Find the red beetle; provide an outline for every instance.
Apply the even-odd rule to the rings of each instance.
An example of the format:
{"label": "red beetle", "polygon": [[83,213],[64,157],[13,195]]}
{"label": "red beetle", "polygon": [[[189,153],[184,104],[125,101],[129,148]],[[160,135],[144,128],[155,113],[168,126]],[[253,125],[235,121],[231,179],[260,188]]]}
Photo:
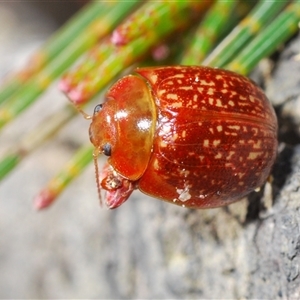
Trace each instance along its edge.
{"label": "red beetle", "polygon": [[276,156],[277,146],[277,121],[273,108],[260,88],[244,76],[229,71],[207,67],[177,66],[136,68],[137,75],[124,76],[107,91],[105,103],[96,106],[89,132],[91,141],[95,147],[95,163],[99,154],[103,153],[108,156],[108,163],[99,176],[96,163],[96,172],[99,194],[101,189],[107,190],[106,201],[109,208],[116,208],[127,200],[134,189],[138,189],[151,196],[189,208],[207,208],[223,206],[238,200],[252,191],[262,186],[268,177]]}

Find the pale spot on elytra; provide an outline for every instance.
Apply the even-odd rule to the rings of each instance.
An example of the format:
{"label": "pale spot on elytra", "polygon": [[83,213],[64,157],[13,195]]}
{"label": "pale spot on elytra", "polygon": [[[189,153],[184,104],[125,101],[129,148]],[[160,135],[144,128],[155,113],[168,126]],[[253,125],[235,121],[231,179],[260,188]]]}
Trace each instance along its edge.
{"label": "pale spot on elytra", "polygon": [[163,141],[160,142],[160,147],[164,148],[167,147],[167,143],[166,143]]}
{"label": "pale spot on elytra", "polygon": [[262,152],[250,152],[247,158],[249,160],[253,160],[260,156],[261,154],[262,156]]}
{"label": "pale spot on elytra", "polygon": [[151,77],[150,81],[154,84],[157,82],[158,76],[156,74],[155,74],[151,75],[150,79]]}
{"label": "pale spot on elytra", "polygon": [[235,151],[229,151],[228,156],[226,158],[227,160],[231,160],[232,157],[235,153]]}
{"label": "pale spot on elytra", "polygon": [[178,95],[176,94],[170,94],[170,93],[166,95],[166,97],[167,99],[178,100]]}
{"label": "pale spot on elytra", "polygon": [[224,131],[223,130],[223,126],[222,125],[218,125],[217,127],[217,131],[220,132]]}
{"label": "pale spot on elytra", "polygon": [[222,153],[219,152],[217,155],[216,154],[214,158],[217,159],[221,159],[222,157]]}
{"label": "pale spot on elytra", "polygon": [[203,142],[203,146],[205,147],[209,147],[209,140],[207,139],[206,138]]}
{"label": "pale spot on elytra", "polygon": [[240,130],[241,127],[238,125],[229,125],[228,128],[231,129],[236,130]]}
{"label": "pale spot on elytra", "polygon": [[213,144],[215,147],[219,145],[221,142],[221,140],[215,140],[214,139]]}
{"label": "pale spot on elytra", "polygon": [[173,108],[178,108],[182,107],[182,102],[175,102],[169,105]]}
{"label": "pale spot on elytra", "polygon": [[184,90],[193,90],[193,87],[191,86],[180,86],[179,89]]}
{"label": "pale spot on elytra", "polygon": [[263,141],[259,140],[253,145],[253,149],[260,149],[261,147],[262,142]]}
{"label": "pale spot on elytra", "polygon": [[209,88],[207,92],[208,95],[214,95],[214,89],[213,88]]}
{"label": "pale spot on elytra", "polygon": [[200,80],[200,84],[202,85],[211,86],[215,86],[215,83],[213,81],[209,81],[209,82],[205,80]]}
{"label": "pale spot on elytra", "polygon": [[153,163],[153,165],[155,170],[159,170],[160,169],[159,162],[156,158]]}
{"label": "pale spot on elytra", "polygon": [[216,102],[216,106],[219,107],[223,107],[222,101],[219,99],[217,99]]}

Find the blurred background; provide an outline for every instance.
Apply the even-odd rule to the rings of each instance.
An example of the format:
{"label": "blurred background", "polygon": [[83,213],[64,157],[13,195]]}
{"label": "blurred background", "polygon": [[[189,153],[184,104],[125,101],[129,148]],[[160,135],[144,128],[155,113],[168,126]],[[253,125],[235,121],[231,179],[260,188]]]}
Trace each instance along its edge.
{"label": "blurred background", "polygon": [[[104,219],[110,217],[107,210],[99,208],[96,191],[93,165],[86,170],[86,174],[78,179],[81,184],[76,184],[63,195],[61,201],[45,212],[37,212],[33,209],[32,202],[34,197],[40,189],[69,157],[78,143],[87,140],[89,123],[80,116],[54,140],[47,143],[22,163],[17,172],[13,172],[1,183],[0,194],[0,299],[48,298],[76,298],[109,297],[111,292],[107,284],[101,282],[100,277],[105,278],[105,268],[98,263],[103,254],[107,230],[103,227]],[[24,1],[12,2],[0,2],[0,75],[2,79],[7,73],[17,69],[24,65],[29,56],[60,26],[83,4],[73,1]],[[4,129],[0,139],[0,152],[11,146],[28,130],[35,127],[46,116],[61,107],[68,100],[58,91],[56,82],[43,97],[33,107]]]}

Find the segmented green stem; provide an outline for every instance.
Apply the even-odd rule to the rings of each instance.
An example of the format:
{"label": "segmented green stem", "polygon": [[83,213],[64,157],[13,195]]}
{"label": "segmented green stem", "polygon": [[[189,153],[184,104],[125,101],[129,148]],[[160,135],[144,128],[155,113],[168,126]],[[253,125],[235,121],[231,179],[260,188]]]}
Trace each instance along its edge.
{"label": "segmented green stem", "polygon": [[8,153],[0,162],[0,180],[1,180],[12,170],[18,165],[21,160],[21,155],[19,155],[15,153]]}
{"label": "segmented green stem", "polygon": [[34,200],[34,205],[36,209],[41,209],[49,206],[65,188],[72,180],[74,180],[91,161],[93,150],[93,146],[89,145],[79,149],[67,165],[60,171],[58,175],[55,176]]}
{"label": "segmented green stem", "polygon": [[229,22],[229,17],[237,5],[237,1],[227,0],[229,1],[218,0],[211,8],[205,16],[203,20],[198,27],[195,33],[194,32],[193,40],[189,43],[188,47],[184,52],[180,64],[185,65],[200,65],[203,60],[215,44],[217,40],[223,33],[227,26],[226,24]]}
{"label": "segmented green stem", "polygon": [[[97,56],[102,58],[102,64],[91,68],[87,68],[92,65],[88,63],[92,62],[87,58],[87,66],[84,62],[83,69],[81,67],[73,73],[68,73],[63,79],[60,85],[62,90],[66,93],[71,101],[76,104],[82,104],[89,100],[103,88],[118,74],[139,59],[141,59],[153,44],[157,41],[158,37],[155,35],[149,34],[146,39],[143,37],[132,42],[122,47],[122,51],[108,40],[107,40],[99,46]],[[79,77],[81,73],[84,77]]]}
{"label": "segmented green stem", "polygon": [[[185,1],[168,2],[149,2],[145,4],[132,15],[129,20],[135,19],[135,26],[128,26],[128,20],[123,23],[114,31],[113,36],[118,35],[119,42],[122,41],[122,46],[115,45],[116,39],[106,41],[98,45],[77,69],[65,75],[61,83],[62,90],[67,93],[70,100],[77,104],[86,102],[96,94],[114,77],[126,68],[144,56],[161,40],[174,31],[185,27],[191,23],[191,14],[194,13],[194,18],[206,9],[211,2],[201,1],[197,2]],[[137,30],[140,30],[143,34],[137,36]],[[151,15],[151,22],[147,19]],[[153,24],[155,24],[155,30],[153,30]]]}
{"label": "segmented green stem", "polygon": [[274,52],[278,46],[288,40],[291,36],[297,32],[300,20],[300,2],[299,0],[294,3],[292,3],[269,25],[254,39],[247,46],[236,58],[232,60],[229,64],[225,65],[225,68],[245,75],[249,73],[257,64],[263,57],[266,57]]}
{"label": "segmented green stem", "polygon": [[[124,45],[138,38],[143,35],[147,35],[150,31],[163,32],[168,32],[174,29],[175,23],[179,26],[187,21],[183,18],[189,18],[193,20],[192,13],[196,13],[200,10],[209,6],[209,2],[203,1],[197,1],[200,3],[187,3],[192,1],[158,1],[155,3],[149,0],[149,2],[133,14],[115,30],[112,36],[113,43]],[[192,9],[196,10],[193,12],[190,10]]]}
{"label": "segmented green stem", "polygon": [[71,18],[61,30],[57,31],[44,45],[41,49],[34,53],[26,67],[14,75],[9,77],[5,83],[1,88],[0,93],[0,104],[6,100],[32,76],[38,72],[67,46],[74,41],[74,37],[76,37],[92,22],[97,18],[101,18],[107,14],[108,10],[111,9],[111,3],[105,2],[93,1],[85,7],[78,13]]}
{"label": "segmented green stem", "polygon": [[222,67],[232,59],[266,24],[276,17],[276,16],[288,2],[284,1],[277,1],[261,0],[256,6],[251,13],[246,16],[242,21],[212,52],[203,62],[204,65],[212,66],[217,67]]}
{"label": "segmented green stem", "polygon": [[84,32],[64,49],[48,65],[29,80],[11,97],[0,107],[0,129],[19,114],[36,100],[39,95],[45,91],[47,87],[73,63],[80,55],[97,42],[99,38],[104,36],[116,26],[116,25],[138,1],[124,2],[118,2],[114,3],[104,16],[99,20],[97,20],[88,26]]}

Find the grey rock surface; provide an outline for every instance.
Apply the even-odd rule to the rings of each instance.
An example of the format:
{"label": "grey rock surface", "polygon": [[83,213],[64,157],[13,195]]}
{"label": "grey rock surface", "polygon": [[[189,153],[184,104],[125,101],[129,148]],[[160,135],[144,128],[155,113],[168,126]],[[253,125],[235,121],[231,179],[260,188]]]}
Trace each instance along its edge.
{"label": "grey rock surface", "polygon": [[[71,298],[108,299],[300,299],[300,278],[299,274],[300,260],[300,212],[300,150],[298,132],[289,133],[298,125],[292,121],[287,125],[283,112],[290,98],[299,99],[300,61],[293,61],[294,68],[285,67],[293,56],[285,54],[291,52],[297,54],[299,37],[292,42],[281,56],[274,72],[266,84],[267,95],[277,106],[280,124],[280,145],[278,159],[274,168],[272,184],[268,183],[260,193],[253,193],[248,198],[224,208],[208,210],[188,210],[150,198],[138,192],[134,193],[130,200],[116,210],[99,209],[92,165],[61,195],[60,200],[47,211],[37,212],[32,209],[32,199],[40,189],[70,158],[76,146],[87,141],[88,122],[79,117],[75,119],[53,139],[37,150],[23,161],[16,172],[11,173],[0,185],[0,299],[42,298],[47,299]],[[36,104],[16,121],[5,128],[0,137],[0,152],[12,145],[27,131],[39,124],[46,115],[61,108],[66,100],[54,85]],[[42,29],[35,40],[22,41],[23,47],[9,57],[0,57],[1,75],[10,67],[8,62],[28,55],[22,51],[34,43],[40,43],[51,29],[51,21],[48,29]],[[11,10],[4,4],[0,3],[0,15],[3,9]],[[290,88],[290,78],[295,78],[291,93]],[[2,25],[0,36],[6,34]],[[12,9],[11,14],[17,13],[16,21],[20,15]]]}

